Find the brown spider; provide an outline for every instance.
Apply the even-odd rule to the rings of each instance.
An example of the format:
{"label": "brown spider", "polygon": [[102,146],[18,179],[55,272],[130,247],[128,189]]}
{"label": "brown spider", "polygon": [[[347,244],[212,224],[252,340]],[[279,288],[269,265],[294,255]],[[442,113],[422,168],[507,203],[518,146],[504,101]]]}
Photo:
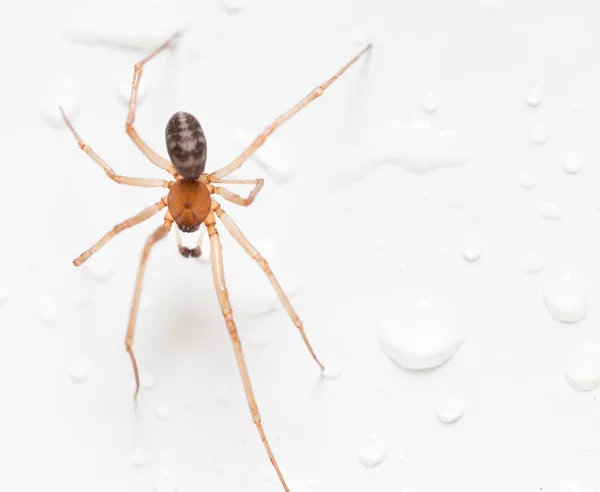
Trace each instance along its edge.
{"label": "brown spider", "polygon": [[[177,112],[170,118],[165,131],[167,150],[170,161],[158,155],[142,140],[133,126],[136,109],[138,89],[144,65],[173,42],[180,34],[176,33],[161,46],[135,65],[126,129],[128,135],[152,163],[170,173],[176,179],[172,181],[149,178],[136,178],[117,175],[79,136],[61,108],[64,121],[76,139],[81,149],[100,165],[109,177],[118,183],[142,187],[162,187],[170,189],[168,195],[131,218],[117,225],[90,248],[73,261],[75,266],[79,266],[120,232],[150,218],[164,208],[168,209],[163,222],[148,239],[143,250],[138,272],[125,342],[126,349],[130,356],[134,371],[137,395],[140,387],[138,366],[132,348],[135,326],[146,263],[152,246],[168,234],[174,221],[181,232],[195,232],[204,224],[210,238],[210,253],[213,278],[220,305],[233,345],[252,417],[274,468],[285,490],[289,491],[266,438],[251,385],[238,334],[233,318],[224,276],[221,242],[216,227],[215,214],[244,250],[256,261],[266,274],[293,322],[298,329],[310,353],[320,368],[324,368],[311,347],[300,320],[266,261],[249,242],[238,227],[211,195],[219,195],[229,201],[242,206],[249,206],[254,200],[264,183],[264,179],[227,179],[226,177],[239,168],[265,141],[279,126],[319,96],[371,47],[370,43],[329,79],[312,91],[298,103],[280,116],[259,135],[240,155],[227,165],[210,174],[204,174],[207,152],[205,135],[197,119],[189,113]],[[215,184],[254,184],[253,188],[246,199]],[[200,257],[200,240],[197,246],[191,249],[183,246],[179,234],[177,240],[180,253],[185,257]]]}

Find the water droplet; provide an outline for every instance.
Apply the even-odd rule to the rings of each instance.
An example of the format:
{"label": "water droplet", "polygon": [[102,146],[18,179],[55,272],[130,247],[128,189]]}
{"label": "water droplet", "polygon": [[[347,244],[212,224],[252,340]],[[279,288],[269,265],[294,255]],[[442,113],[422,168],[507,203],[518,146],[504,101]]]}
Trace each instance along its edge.
{"label": "water droplet", "polygon": [[549,138],[549,135],[546,128],[543,124],[539,124],[532,130],[531,137],[531,141],[533,144],[541,146],[547,142]]}
{"label": "water droplet", "polygon": [[576,322],[580,321],[586,317],[588,313],[587,299],[582,285],[571,269],[556,274],[550,275],[545,279],[543,290],[543,296],[547,308],[554,318],[563,322]]}
{"label": "water droplet", "polygon": [[43,295],[39,297],[38,308],[38,313],[40,317],[43,322],[49,325],[55,325],[57,318],[57,312],[56,305],[55,301],[53,297],[48,295]]}
{"label": "water droplet", "polygon": [[521,171],[518,176],[517,180],[520,186],[524,189],[529,190],[535,187],[536,183],[534,176],[530,173],[526,171]]}
{"label": "water droplet", "polygon": [[162,420],[168,420],[171,414],[171,407],[169,403],[164,401],[162,401],[158,403],[157,404],[155,408],[155,413],[158,418]]}
{"label": "water droplet", "polygon": [[340,377],[342,373],[341,369],[336,361],[330,361],[325,364],[325,368],[322,370],[321,374],[322,378],[330,380],[336,379]]}
{"label": "water droplet", "polygon": [[570,352],[567,357],[565,376],[566,381],[575,389],[579,391],[589,391],[597,387],[600,383],[600,352],[594,345],[586,344],[579,347],[573,348]]}
{"label": "water droplet", "polygon": [[540,105],[543,99],[543,93],[540,88],[535,88],[531,89],[526,99],[527,104],[531,107],[536,107]]}
{"label": "water droplet", "polygon": [[481,244],[477,238],[471,238],[468,242],[463,248],[461,252],[463,257],[470,262],[474,262],[478,261],[481,257],[482,253],[482,248]]}
{"label": "water droplet", "polygon": [[226,386],[222,384],[218,386],[217,393],[217,401],[220,403],[225,404],[229,404],[230,402],[230,397],[229,390]]}
{"label": "water droplet", "polygon": [[568,479],[570,480],[565,481],[563,490],[566,492],[596,492],[596,488],[592,484],[586,480]]}
{"label": "water droplet", "polygon": [[111,255],[104,249],[98,251],[86,261],[83,265],[90,274],[95,277],[97,281],[103,282],[107,280],[113,272],[115,267],[115,262]]}
{"label": "water droplet", "polygon": [[398,462],[404,462],[406,458],[404,450],[401,448],[400,447],[397,451],[396,460]]}
{"label": "water droplet", "polygon": [[27,248],[25,251],[24,255],[24,259],[25,265],[28,269],[32,269],[36,267],[37,265],[37,257],[35,253],[31,248]]}
{"label": "water droplet", "polygon": [[134,450],[132,458],[133,465],[136,467],[140,467],[144,465],[146,459],[146,455],[143,449],[142,449],[138,447]]}
{"label": "water droplet", "polygon": [[372,467],[381,463],[385,458],[387,454],[389,445],[388,440],[381,432],[371,432],[363,435],[360,440],[358,456],[362,464],[368,467]]}
{"label": "water droplet", "polygon": [[77,118],[79,111],[79,99],[80,95],[78,87],[70,78],[65,77],[51,84],[42,101],[40,107],[41,114],[46,123],[55,128],[66,128],[59,108],[61,105],[66,115],[72,122]]}
{"label": "water droplet", "polygon": [[583,168],[583,162],[576,153],[568,153],[563,160],[563,168],[567,173],[571,174],[575,174],[580,172]]}
{"label": "water droplet", "polygon": [[221,0],[222,5],[225,11],[229,13],[237,13],[246,7],[246,0]]}
{"label": "water droplet", "polygon": [[544,202],[540,207],[540,213],[541,217],[550,220],[559,220],[563,219],[564,215],[563,209],[558,202]]}
{"label": "water droplet", "polygon": [[260,323],[255,323],[252,327],[248,329],[246,339],[246,343],[251,346],[258,348],[262,348],[266,346],[270,341],[272,336],[272,330],[270,324],[262,322]]}
{"label": "water droplet", "polygon": [[443,423],[451,423],[455,422],[461,418],[464,412],[464,404],[461,399],[454,395],[446,395],[438,404],[436,411],[436,414],[439,420]]}
{"label": "water droplet", "polygon": [[[293,179],[295,175],[295,167],[289,160],[285,158],[273,139],[268,139],[256,152],[252,157],[263,170],[274,180],[279,184],[283,184],[287,183]],[[245,149],[254,139],[257,135],[252,134],[241,128],[237,128],[235,134],[235,138],[240,149]]]}
{"label": "water droplet", "polygon": [[8,299],[9,295],[8,288],[4,282],[0,280],[0,306],[2,306]]}
{"label": "water droplet", "polygon": [[[128,105],[130,99],[132,87],[132,80],[130,79],[130,75],[128,72],[128,76],[117,82],[115,86],[115,92],[118,99],[123,105]],[[147,99],[148,93],[148,86],[149,82],[142,76],[138,90],[137,103],[138,107]]]}
{"label": "water droplet", "polygon": [[140,302],[140,310],[146,312],[150,310],[152,306],[152,302],[151,298],[147,295],[143,295]]}
{"label": "water droplet", "polygon": [[372,34],[369,30],[364,27],[360,27],[353,30],[351,35],[351,39],[352,43],[358,46],[362,47],[367,45],[372,42]]}
{"label": "water droplet", "polygon": [[374,248],[376,252],[382,252],[383,250],[383,242],[381,238],[376,238],[374,241]]}
{"label": "water droplet", "polygon": [[147,390],[150,390],[154,388],[155,384],[155,378],[153,374],[152,373],[145,371],[147,372],[142,372],[140,375],[140,383],[141,387]]}
{"label": "water droplet", "polygon": [[447,361],[458,350],[464,339],[464,333],[459,328],[454,310],[450,304],[439,299],[433,300],[433,296],[425,297],[416,297],[402,296],[380,328],[379,336],[383,350],[388,356],[403,368],[415,370],[423,370],[435,368]]}
{"label": "water droplet", "polygon": [[526,273],[533,274],[539,273],[543,268],[543,263],[542,258],[537,254],[533,253],[526,256],[521,265],[522,271]]}
{"label": "water droplet", "polygon": [[436,101],[432,92],[433,91],[428,91],[424,97],[421,106],[424,112],[432,114],[436,112],[440,108]]}
{"label": "water droplet", "polygon": [[178,488],[177,482],[170,472],[165,470],[159,476],[156,481],[154,488],[156,492],[176,492]]}
{"label": "water droplet", "polygon": [[83,383],[87,378],[89,371],[89,363],[88,358],[82,355],[79,355],[72,360],[71,368],[69,372],[69,375],[72,381],[76,383]]}

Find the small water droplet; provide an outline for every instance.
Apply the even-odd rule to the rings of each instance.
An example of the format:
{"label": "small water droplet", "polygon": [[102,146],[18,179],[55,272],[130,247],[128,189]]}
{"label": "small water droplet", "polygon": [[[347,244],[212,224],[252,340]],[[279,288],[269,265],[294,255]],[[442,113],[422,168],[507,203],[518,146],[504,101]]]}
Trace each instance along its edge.
{"label": "small water droplet", "polygon": [[[279,184],[284,184],[289,182],[295,177],[295,167],[290,161],[284,157],[284,153],[278,148],[277,143],[272,139],[268,139],[256,152],[252,157],[257,163],[273,180]],[[256,136],[241,128],[237,128],[235,134],[235,139],[240,149],[245,149],[253,141]]]}
{"label": "small water droplet", "polygon": [[545,280],[543,290],[543,296],[547,308],[554,318],[563,322],[576,322],[580,321],[586,317],[588,313],[588,309],[587,300],[583,286],[575,275],[572,270],[566,270],[556,274],[549,275]]}
{"label": "small water droplet", "polygon": [[158,477],[154,486],[155,492],[176,492],[178,488],[178,485],[175,479],[170,472],[165,470]]}
{"label": "small water droplet", "polygon": [[527,171],[521,171],[518,176],[517,180],[520,186],[524,189],[529,190],[535,187],[536,183],[535,177]]}
{"label": "small water droplet", "polygon": [[[129,75],[116,83],[115,90],[117,98],[122,105],[128,105],[130,100],[132,88],[132,80],[130,80]],[[138,107],[147,99],[148,93],[148,86],[149,82],[142,76],[138,89],[137,102]]]}
{"label": "small water droplet", "polygon": [[77,117],[79,112],[79,90],[74,81],[67,77],[65,77],[51,84],[40,106],[41,115],[48,125],[55,128],[66,128],[59,108],[61,105],[66,115],[72,123]]}
{"label": "small water droplet", "polygon": [[69,372],[69,375],[72,381],[76,383],[83,383],[87,378],[89,371],[89,363],[88,358],[82,355],[79,355],[72,360],[71,368]]}
{"label": "small water droplet", "polygon": [[527,104],[531,107],[536,107],[540,105],[543,99],[543,93],[540,88],[535,88],[531,89],[526,99]]}
{"label": "small water droplet", "polygon": [[28,269],[32,269],[36,267],[37,265],[37,257],[34,251],[30,248],[26,248],[24,255],[24,259],[25,265]]}
{"label": "small water droplet", "polygon": [[576,174],[580,172],[583,168],[583,162],[576,153],[568,153],[563,160],[563,168],[567,173],[572,174]]}
{"label": "small water droplet", "polygon": [[322,378],[330,380],[336,379],[340,377],[342,373],[341,369],[336,361],[330,361],[325,364],[325,368],[322,370],[321,374]]}
{"label": "small water droplet", "polygon": [[229,404],[230,402],[230,397],[229,390],[227,386],[221,384],[221,385],[218,386],[217,393],[217,401],[222,404]]}
{"label": "small water droplet", "polygon": [[136,467],[140,467],[144,465],[146,459],[146,455],[143,449],[142,449],[138,447],[134,450],[132,458],[133,465]]}
{"label": "small water droplet", "polygon": [[531,134],[531,142],[536,145],[540,146],[545,144],[549,140],[549,136],[548,132],[546,128],[543,124],[538,124],[540,125],[535,126]]}
{"label": "small water droplet", "polygon": [[246,0],[221,0],[222,5],[225,11],[229,13],[239,13],[242,9],[246,7]]}
{"label": "small water droplet", "polygon": [[597,387],[600,383],[600,352],[594,345],[586,344],[579,347],[573,348],[570,352],[567,357],[565,376],[566,381],[575,389],[579,391],[589,391]]}
{"label": "small water droplet", "polygon": [[526,273],[533,274],[539,273],[543,268],[543,259],[537,254],[533,253],[526,256],[521,265],[521,270]]}
{"label": "small water droplet", "polygon": [[358,457],[362,464],[368,467],[372,467],[382,463],[387,454],[389,445],[388,440],[381,432],[370,432],[363,435],[360,440]]}
{"label": "small water droplet", "polygon": [[464,412],[464,403],[460,398],[454,395],[447,395],[439,402],[435,413],[440,421],[441,423],[453,423],[460,419]]}
{"label": "small water droplet", "polygon": [[482,248],[481,244],[478,239],[473,237],[467,243],[463,248],[461,252],[464,259],[470,262],[474,262],[478,261],[481,257],[482,253]]}
{"label": "small water droplet", "polygon": [[550,220],[559,220],[563,219],[564,215],[563,209],[558,202],[544,202],[540,207],[540,213],[541,217]]}
{"label": "small water droplet", "polygon": [[423,370],[435,368],[443,364],[458,350],[464,339],[464,334],[459,327],[455,312],[451,304],[440,299],[434,300],[434,296],[421,297],[411,296],[402,296],[392,309],[387,318],[381,325],[379,332],[380,342],[385,353],[393,360],[403,368],[414,370]]}
{"label": "small water droplet", "polygon": [[158,418],[162,420],[168,420],[171,414],[171,407],[169,403],[164,401],[162,401],[158,403],[157,404],[155,408],[155,413]]}
{"label": "small water droplet", "polygon": [[154,388],[155,384],[155,378],[153,374],[149,372],[145,371],[140,374],[140,383],[141,387],[147,390],[150,390]]}
{"label": "small water droplet", "polygon": [[422,101],[421,106],[424,112],[431,114],[434,113],[439,109],[439,105],[437,103],[435,99],[432,91],[428,91],[425,95]]}
{"label": "small water droplet", "polygon": [[90,274],[99,281],[103,282],[107,280],[113,272],[115,268],[115,262],[113,258],[107,251],[103,249],[98,251],[86,261],[83,265]]}
{"label": "small water droplet", "polygon": [[55,301],[53,297],[48,295],[43,295],[39,297],[38,308],[38,313],[40,317],[43,322],[49,325],[55,325],[57,318],[57,312],[56,305]]}

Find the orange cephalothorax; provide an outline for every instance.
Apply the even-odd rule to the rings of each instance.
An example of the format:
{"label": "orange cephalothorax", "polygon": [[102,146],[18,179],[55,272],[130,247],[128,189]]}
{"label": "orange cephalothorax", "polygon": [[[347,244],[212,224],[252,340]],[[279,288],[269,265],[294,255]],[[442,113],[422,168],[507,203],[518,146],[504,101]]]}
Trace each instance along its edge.
{"label": "orange cephalothorax", "polygon": [[181,180],[173,184],[167,198],[167,204],[170,213],[180,230],[184,232],[193,232],[197,230],[209,214],[211,207],[211,200],[209,191],[206,185],[197,180]]}

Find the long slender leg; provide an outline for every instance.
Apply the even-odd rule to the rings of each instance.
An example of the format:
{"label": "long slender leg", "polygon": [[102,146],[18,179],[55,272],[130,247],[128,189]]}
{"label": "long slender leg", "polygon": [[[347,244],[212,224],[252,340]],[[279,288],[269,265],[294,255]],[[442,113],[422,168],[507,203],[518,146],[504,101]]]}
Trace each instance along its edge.
{"label": "long slender leg", "polygon": [[126,132],[138,147],[152,163],[175,176],[176,172],[170,161],[162,157],[152,150],[138,134],[133,125],[135,118],[139,85],[144,66],[149,61],[166,48],[178,37],[180,33],[176,33],[168,39],[168,40],[139,62],[134,67],[134,73],[132,85],[132,89],[129,104],[129,110],[126,122]]}
{"label": "long slender leg", "polygon": [[264,142],[278,127],[306,106],[315,99],[321,96],[328,87],[338,78],[367,51],[372,47],[370,43],[330,78],[315,88],[299,102],[287,111],[281,115],[262,132],[239,156],[230,163],[218,170],[208,175],[209,181],[214,181],[229,175],[240,167]]}
{"label": "long slender leg", "polygon": [[86,144],[82,140],[65,114],[62,107],[59,107],[64,120],[69,129],[76,139],[80,148],[94,160],[105,172],[109,178],[118,183],[141,187],[169,187],[170,182],[162,179],[146,178],[136,178],[117,175],[113,169],[108,165]]}
{"label": "long slender leg", "polygon": [[236,357],[251,414],[271,462],[278,476],[285,491],[290,492],[272,452],[263,429],[260,416],[252,388],[241,345],[238,333],[234,322],[225,281],[222,256],[222,249],[220,239],[215,226],[215,220],[214,215],[211,211],[205,222],[210,239],[210,252],[213,276],[214,282],[222,312],[233,344]]}
{"label": "long slender leg", "polygon": [[260,178],[259,179],[247,180],[230,180],[226,179],[215,181],[219,183],[244,184],[254,184],[255,186],[249,193],[248,197],[244,198],[224,188],[216,186],[211,186],[212,193],[219,195],[231,202],[245,207],[250,205],[254,200],[264,185],[264,179]]}
{"label": "long slender leg", "polygon": [[164,223],[154,231],[154,232],[148,239],[145,245],[142,255],[138,271],[128,327],[125,342],[126,349],[130,356],[133,367],[136,385],[134,397],[137,397],[140,385],[139,374],[137,362],[132,349],[136,319],[139,306],[141,291],[147,260],[152,246],[158,241],[166,237],[172,226],[173,220],[167,212]]}
{"label": "long slender leg", "polygon": [[111,239],[116,235],[122,231],[138,224],[146,220],[156,214],[166,206],[167,202],[165,197],[158,202],[148,207],[138,214],[116,225],[111,231],[106,234],[96,243],[90,248],[84,252],[73,261],[74,266],[80,266]]}
{"label": "long slender leg", "polygon": [[267,262],[245,237],[239,228],[235,223],[223,210],[218,202],[212,199],[212,209],[223,223],[229,232],[240,245],[259,265],[268,277],[281,302],[284,306],[294,324],[298,329],[302,337],[307,348],[315,361],[323,371],[323,365],[317,357],[305,333],[302,323],[276,278]]}

